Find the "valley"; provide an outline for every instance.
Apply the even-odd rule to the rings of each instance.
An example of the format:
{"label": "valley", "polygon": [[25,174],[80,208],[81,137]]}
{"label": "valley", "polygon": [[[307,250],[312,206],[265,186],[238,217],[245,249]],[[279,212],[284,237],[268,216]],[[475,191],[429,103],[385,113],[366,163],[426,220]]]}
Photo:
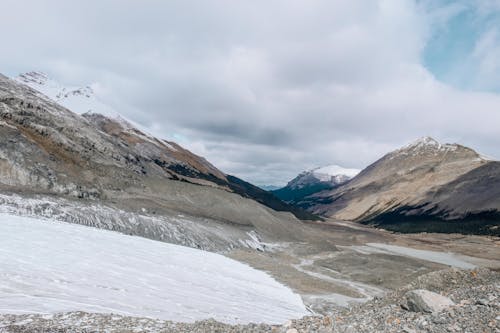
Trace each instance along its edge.
{"label": "valley", "polygon": [[[3,287],[0,296],[3,300],[0,310],[0,328],[9,327],[8,332],[35,332],[37,327],[68,328],[101,327],[113,333],[131,329],[147,332],[164,331],[173,332],[204,331],[218,329],[229,332],[287,331],[288,319],[294,319],[295,328],[316,321],[329,327],[333,316],[346,316],[345,311],[361,310],[388,297],[418,280],[447,270],[481,272],[486,268],[495,271],[500,270],[500,240],[496,237],[434,234],[397,234],[350,222],[329,220],[322,223],[305,223],[300,227],[305,237],[301,241],[275,238],[267,242],[243,243],[232,248],[214,250],[221,255],[113,232],[47,219],[26,218],[2,213],[0,260],[2,265]],[[219,234],[229,229],[220,224]],[[174,238],[168,243],[183,243]]]}
{"label": "valley", "polygon": [[500,0],[382,0],[204,1],[0,0],[1,51],[0,86],[0,333],[500,333]]}
{"label": "valley", "polygon": [[345,306],[363,302],[404,286],[424,274],[451,267],[462,269],[472,269],[482,267],[496,270],[500,270],[500,239],[495,237],[473,236],[454,234],[394,234],[385,230],[362,226],[351,222],[329,220],[325,222],[328,228],[322,223],[304,226],[314,240],[306,239],[302,242],[287,243],[272,252],[256,252],[245,249],[232,250],[228,255],[232,258],[248,263],[253,267],[268,272],[279,281],[289,286],[302,296],[305,303],[313,312],[321,314],[327,313],[334,307]]}
{"label": "valley", "polygon": [[[290,325],[311,325],[310,320],[329,326],[335,316],[357,316],[381,301],[388,315],[410,316],[396,308],[394,302],[400,302],[402,290],[421,280],[432,279],[424,286],[441,293],[465,292],[462,285],[473,285],[467,274],[481,274],[485,293],[497,294],[500,265],[500,240],[498,236],[498,164],[459,144],[442,144],[427,136],[389,153],[361,171],[331,165],[302,172],[283,188],[268,192],[237,177],[224,173],[205,159],[174,142],[156,138],[99,101],[89,87],[66,89],[39,72],[30,72],[13,80],[0,75],[0,164],[0,273],[3,283],[0,293],[0,332],[35,332],[42,327],[51,330],[102,328],[107,331],[208,331],[217,326],[224,332],[288,331]],[[433,278],[456,274],[456,289],[448,290],[445,283],[433,284]],[[468,218],[482,217],[467,226],[467,230],[460,229]],[[374,313],[364,319],[379,322]],[[448,229],[439,229],[440,223],[447,223]]]}

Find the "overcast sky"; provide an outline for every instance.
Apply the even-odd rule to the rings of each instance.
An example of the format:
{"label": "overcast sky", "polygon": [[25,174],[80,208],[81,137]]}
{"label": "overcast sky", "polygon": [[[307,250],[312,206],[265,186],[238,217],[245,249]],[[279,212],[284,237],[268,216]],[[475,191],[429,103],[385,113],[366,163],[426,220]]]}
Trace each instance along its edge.
{"label": "overcast sky", "polygon": [[147,128],[154,134],[177,142],[205,157],[222,170],[258,184],[283,185],[302,170],[328,164],[361,169],[389,151],[422,136],[430,135],[441,141],[461,143],[496,158],[500,158],[500,0],[421,0],[343,0],[223,1],[83,0],[79,1],[1,0],[0,5],[1,71],[10,77],[31,70],[42,70],[60,82],[71,85],[93,84],[99,98],[115,107],[120,113]]}

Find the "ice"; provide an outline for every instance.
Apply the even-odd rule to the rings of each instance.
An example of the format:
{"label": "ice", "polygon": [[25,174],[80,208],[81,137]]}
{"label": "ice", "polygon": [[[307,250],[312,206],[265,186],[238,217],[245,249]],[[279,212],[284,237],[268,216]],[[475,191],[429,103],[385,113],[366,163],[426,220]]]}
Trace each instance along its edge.
{"label": "ice", "polygon": [[281,323],[288,319],[302,317],[307,311],[300,297],[265,273],[233,260],[217,254],[185,247],[73,224],[0,214],[0,313],[53,313],[79,310],[90,312],[113,313],[132,316],[148,317],[187,322],[210,318],[229,323],[265,322],[270,323]]}

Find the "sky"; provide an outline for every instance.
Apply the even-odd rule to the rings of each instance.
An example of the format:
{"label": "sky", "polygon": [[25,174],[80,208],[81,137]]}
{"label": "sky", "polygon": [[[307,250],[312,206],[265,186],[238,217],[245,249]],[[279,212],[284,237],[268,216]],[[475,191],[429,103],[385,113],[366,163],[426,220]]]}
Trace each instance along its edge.
{"label": "sky", "polygon": [[274,1],[212,0],[201,1],[113,0],[58,1],[53,0],[2,0],[0,4],[1,72],[12,77],[27,71],[38,70],[67,85],[91,85],[100,99],[153,134],[178,143],[209,160],[221,170],[259,185],[283,185],[303,170],[336,163],[347,168],[363,168],[390,151],[423,136],[431,136],[442,142],[459,142],[497,160],[500,156],[500,0],[278,0]]}

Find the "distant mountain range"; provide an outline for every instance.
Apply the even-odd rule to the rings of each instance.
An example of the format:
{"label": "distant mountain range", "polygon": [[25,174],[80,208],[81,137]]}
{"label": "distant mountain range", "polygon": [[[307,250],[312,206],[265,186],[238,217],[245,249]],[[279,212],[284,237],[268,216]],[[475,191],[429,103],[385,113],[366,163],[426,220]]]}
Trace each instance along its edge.
{"label": "distant mountain range", "polygon": [[260,185],[262,186],[258,186],[262,189],[268,191],[273,191],[281,188],[280,186],[270,185]]}
{"label": "distant mountain range", "polygon": [[500,234],[500,162],[488,159],[471,149],[458,144],[442,144],[429,137],[425,137],[386,155],[360,172],[357,176],[335,188],[319,191],[303,199],[299,205],[316,214],[343,220],[349,220],[381,226],[392,230],[410,232],[418,232],[422,231]]}
{"label": "distant mountain range", "polygon": [[326,190],[331,190],[345,183],[361,171],[357,169],[348,169],[335,165],[327,165],[329,166],[320,167],[300,173],[297,177],[292,180],[283,188],[272,190],[272,193],[285,202],[301,207],[308,208],[308,204],[303,202],[305,198],[315,193]]}

